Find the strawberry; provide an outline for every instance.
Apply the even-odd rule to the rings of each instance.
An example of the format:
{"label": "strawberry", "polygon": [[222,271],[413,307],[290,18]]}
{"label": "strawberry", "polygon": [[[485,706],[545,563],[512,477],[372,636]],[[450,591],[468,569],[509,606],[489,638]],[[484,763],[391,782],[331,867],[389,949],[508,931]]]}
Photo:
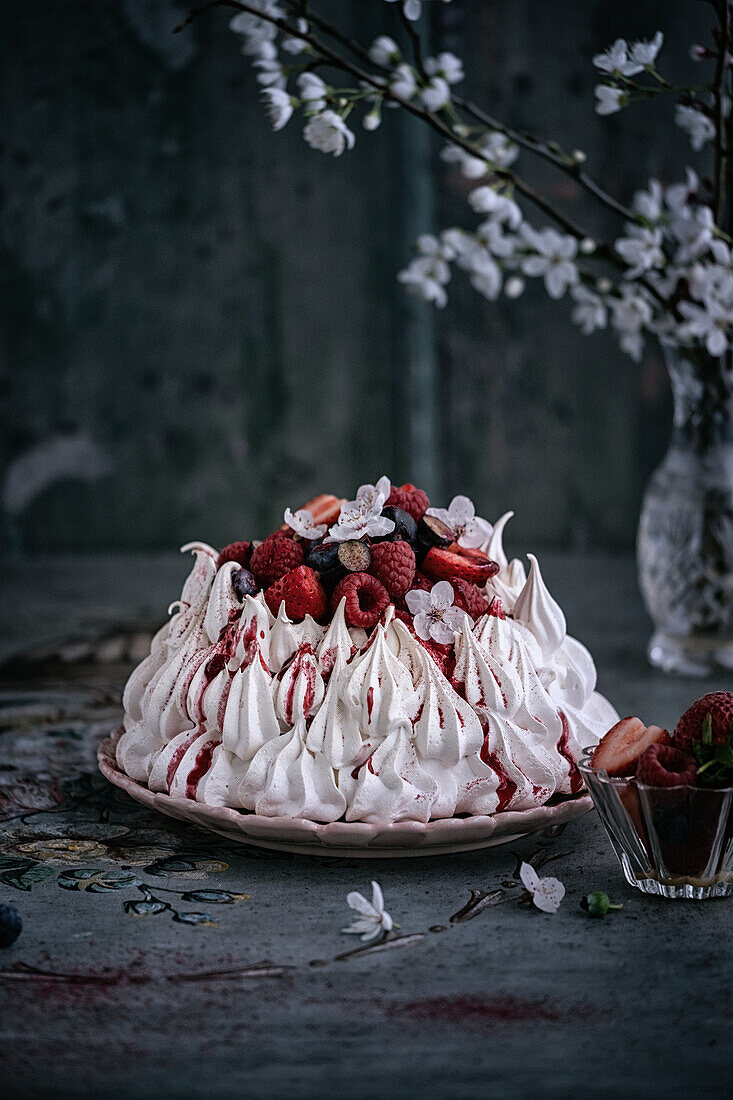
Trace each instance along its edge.
{"label": "strawberry", "polygon": [[435,580],[450,580],[457,578],[476,584],[482,585],[499,571],[499,565],[484,555],[467,557],[463,554],[457,554],[448,549],[432,547],[428,552],[422,564],[422,571]]}
{"label": "strawberry", "polygon": [[696,766],[694,756],[671,744],[656,743],[649,746],[638,760],[636,771],[636,781],[655,787],[688,786],[694,785],[696,780]]}
{"label": "strawberry", "polygon": [[349,625],[369,629],[378,623],[390,602],[390,597],[386,588],[377,578],[365,573],[350,573],[339,582],[334,590],[331,600],[331,608],[335,611],[343,597],[346,597],[345,614],[346,621]]}
{"label": "strawberry", "polygon": [[454,604],[465,611],[474,621],[487,612],[488,602],[477,585],[459,578],[453,578],[451,582],[454,592]]}
{"label": "strawberry", "polygon": [[248,567],[252,552],[252,543],[247,541],[240,541],[229,544],[220,551],[216,566],[217,569],[227,562],[233,561],[238,563],[244,567]]}
{"label": "strawberry", "polygon": [[725,745],[733,732],[733,692],[717,691],[706,694],[693,703],[679,720],[674,731],[674,742],[687,750],[702,740],[702,729],[705,719],[710,715],[712,730],[712,745]]}
{"label": "strawberry", "polygon": [[396,506],[409,514],[417,523],[431,505],[427,494],[410,483],[406,483],[400,487],[392,486],[390,495],[386,502],[386,506]]}
{"label": "strawberry", "polygon": [[324,589],[316,572],[303,564],[285,574],[268,587],[264,594],[265,601],[272,612],[277,615],[280,605],[284,602],[286,615],[294,622],[301,622],[308,614],[318,620],[325,618],[328,608],[328,600]]}
{"label": "strawberry", "polygon": [[593,768],[606,771],[609,776],[629,776],[634,774],[637,761],[647,748],[654,743],[668,744],[670,740],[669,733],[657,726],[645,727],[638,717],[627,717],[622,719],[607,732],[596,747],[592,759]]}
{"label": "strawberry", "polygon": [[403,596],[412,586],[415,573],[415,554],[409,543],[400,540],[393,542],[386,541],[372,545],[370,573],[385,586],[391,597],[396,598]]}
{"label": "strawberry", "polygon": [[460,543],[454,541],[447,547],[451,552],[475,561],[482,562],[488,561],[487,555],[477,548],[472,548],[461,546]]}
{"label": "strawberry", "polygon": [[303,543],[292,539],[279,532],[276,532],[253,550],[249,567],[259,583],[265,588],[273,584],[283,576],[303,563],[305,552]]}

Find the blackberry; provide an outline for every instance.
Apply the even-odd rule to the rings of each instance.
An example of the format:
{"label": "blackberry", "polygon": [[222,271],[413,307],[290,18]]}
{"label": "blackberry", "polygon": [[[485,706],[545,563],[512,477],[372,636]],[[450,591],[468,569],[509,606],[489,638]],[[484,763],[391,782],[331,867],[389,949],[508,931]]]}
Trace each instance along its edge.
{"label": "blackberry", "polygon": [[305,564],[321,574],[329,576],[335,571],[344,572],[340,569],[339,554],[339,544],[335,542],[325,543],[319,541],[311,544],[306,554]]}
{"label": "blackberry", "polygon": [[19,936],[23,926],[21,915],[13,906],[6,904],[0,906],[0,948],[6,948],[11,946]]}

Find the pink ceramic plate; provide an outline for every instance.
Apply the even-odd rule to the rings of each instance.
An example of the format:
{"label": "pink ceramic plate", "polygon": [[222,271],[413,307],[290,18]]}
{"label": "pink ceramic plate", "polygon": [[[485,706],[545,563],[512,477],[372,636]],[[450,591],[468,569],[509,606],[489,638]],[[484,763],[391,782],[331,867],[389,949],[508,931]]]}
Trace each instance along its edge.
{"label": "pink ceramic plate", "polygon": [[172,817],[198,825],[234,841],[259,847],[308,854],[348,857],[379,858],[414,857],[455,853],[491,847],[511,842],[520,837],[547,827],[566,823],[582,816],[593,807],[590,795],[583,793],[537,809],[503,813],[493,816],[458,817],[424,823],[409,821],[383,825],[341,821],[321,824],[300,818],[269,817],[222,807],[211,807],[186,799],[153,792],[121,771],[115,759],[115,746],[122,731],[121,726],[102,742],[98,750],[99,768],[107,779],[142,804]]}

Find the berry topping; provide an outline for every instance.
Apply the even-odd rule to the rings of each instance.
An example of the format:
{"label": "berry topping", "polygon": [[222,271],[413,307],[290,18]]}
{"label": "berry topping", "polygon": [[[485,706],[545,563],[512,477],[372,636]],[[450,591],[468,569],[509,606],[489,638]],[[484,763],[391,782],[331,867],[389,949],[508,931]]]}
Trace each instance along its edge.
{"label": "berry topping", "polygon": [[339,563],[349,572],[367,572],[370,566],[372,555],[369,547],[366,543],[356,540],[346,540],[338,545],[337,555]]}
{"label": "berry topping", "polygon": [[377,543],[372,548],[371,559],[371,574],[381,582],[394,599],[401,597],[412,587],[415,574],[415,553],[407,541]]}
{"label": "berry topping", "polygon": [[275,582],[265,591],[264,598],[271,611],[276,615],[281,603],[284,603],[287,616],[294,622],[301,622],[308,614],[318,621],[326,616],[328,608],[328,599],[317,573],[306,565],[301,565],[285,574]]}
{"label": "berry topping", "polygon": [[494,597],[491,601],[488,608],[488,614],[502,619],[506,619],[506,614],[504,610],[502,600],[498,597]]}
{"label": "berry topping", "polygon": [[499,565],[477,551],[472,552],[471,557],[456,553],[450,550],[438,547],[432,547],[428,552],[422,564],[423,572],[435,580],[451,580],[458,578],[477,584],[482,585],[499,571]]}
{"label": "berry topping", "polygon": [[14,906],[8,904],[4,904],[0,906],[0,948],[6,948],[11,946],[19,936],[23,926],[21,915]]}
{"label": "berry topping", "polygon": [[689,748],[703,741],[703,724],[709,715],[711,724],[712,744],[722,745],[727,743],[733,731],[733,692],[717,691],[704,695],[689,707],[679,720],[674,732],[674,742],[685,748]]}
{"label": "berry topping", "polygon": [[392,486],[390,495],[386,502],[388,506],[393,505],[405,511],[417,522],[426,511],[430,504],[427,494],[410,483],[406,483],[400,487]]}
{"label": "berry topping", "polygon": [[306,553],[305,564],[321,573],[327,575],[340,568],[338,553],[339,544],[335,542],[328,543],[318,542],[312,544]]}
{"label": "berry topping", "polygon": [[346,597],[345,612],[346,622],[352,626],[368,629],[376,625],[390,602],[389,593],[383,584],[374,577],[366,573],[350,573],[339,582],[334,591],[331,602],[332,610],[336,609],[342,598]]}
{"label": "berry topping", "polygon": [[229,544],[220,551],[216,566],[217,570],[224,564],[231,561],[236,562],[243,566],[248,566],[249,564],[252,552],[252,543],[245,541],[240,541]]}
{"label": "berry topping", "polygon": [[252,572],[246,568],[242,568],[233,575],[232,581],[234,590],[239,600],[243,601],[246,596],[254,596],[259,590],[259,586]]}
{"label": "berry topping", "polygon": [[447,548],[453,543],[454,537],[453,530],[439,518],[428,514],[421,517],[417,526],[417,530],[419,542],[428,549],[433,546]]}
{"label": "berry topping", "polygon": [[488,611],[488,602],[477,585],[459,578],[453,578],[451,582],[454,592],[454,602],[456,606],[468,613],[471,618],[476,620]]}
{"label": "berry topping", "polygon": [[636,771],[637,781],[654,787],[687,786],[694,785],[696,778],[696,766],[694,756],[671,744],[656,743],[649,746],[638,760]]}
{"label": "berry topping", "polygon": [[270,536],[259,546],[254,549],[250,561],[250,568],[258,581],[264,588],[272,585],[283,576],[303,563],[304,559],[304,547],[302,541],[294,541],[281,532],[276,532],[274,536]]}
{"label": "berry topping", "polygon": [[412,516],[401,508],[390,504],[383,509],[381,515],[386,518],[390,519],[394,524],[394,530],[385,538],[391,541],[403,540],[412,544],[415,542],[417,535],[417,525]]}
{"label": "berry topping", "polygon": [[594,750],[592,764],[595,769],[604,770],[611,776],[628,776],[634,774],[637,761],[649,746],[656,743],[668,744],[670,739],[667,731],[655,726],[645,727],[638,717],[627,717],[622,719],[607,732]]}

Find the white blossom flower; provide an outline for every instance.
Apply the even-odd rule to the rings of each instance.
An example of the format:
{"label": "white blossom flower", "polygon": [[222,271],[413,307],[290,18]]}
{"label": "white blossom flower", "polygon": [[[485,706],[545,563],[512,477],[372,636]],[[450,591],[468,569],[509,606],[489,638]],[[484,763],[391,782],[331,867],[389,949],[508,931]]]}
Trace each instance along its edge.
{"label": "white blossom flower", "polygon": [[536,254],[526,256],[521,263],[522,272],[533,277],[542,276],[547,293],[554,299],[562,298],[569,286],[576,284],[579,277],[576,265],[572,262],[577,253],[577,239],[569,235],[564,235],[551,228],[537,231],[524,224],[522,228],[522,234],[528,246]]}
{"label": "white blossom flower", "polygon": [[448,82],[441,76],[435,76],[432,77],[428,85],[421,89],[419,96],[420,100],[429,112],[438,112],[450,102],[450,91]]}
{"label": "white blossom flower", "polygon": [[643,273],[652,269],[663,267],[665,263],[665,257],[662,247],[662,230],[658,228],[650,229],[630,223],[626,224],[628,236],[616,240],[614,246],[616,251],[630,268],[624,273],[625,278],[632,279],[638,278]]}
{"label": "white blossom flower", "polygon": [[733,279],[730,288],[730,294],[727,303],[719,297],[711,295],[702,305],[684,301],[680,303],[679,310],[686,319],[678,329],[679,336],[686,341],[697,339],[701,341],[710,355],[717,357],[723,355],[730,346],[733,333]]}
{"label": "white blossom flower", "polygon": [[273,129],[277,131],[284,127],[293,114],[293,102],[291,97],[284,89],[276,88],[265,88],[260,94]]}
{"label": "white blossom flower", "polygon": [[565,887],[559,880],[553,877],[540,878],[537,872],[531,864],[523,862],[520,867],[520,879],[532,898],[533,904],[540,910],[547,913],[556,913],[565,895]]}
{"label": "white blossom flower", "polygon": [[[303,38],[287,36],[282,39],[281,46],[288,53],[292,55],[299,55],[308,49],[308,44]],[[297,29],[302,34],[308,33],[309,28],[308,23],[306,19],[299,17],[296,22]]]}
{"label": "white blossom flower", "polygon": [[693,151],[700,152],[708,141],[712,140],[715,136],[716,130],[713,121],[701,111],[693,107],[678,104],[675,109],[675,123],[687,132]]}
{"label": "white blossom flower", "polygon": [[473,502],[465,496],[460,495],[453,498],[448,509],[434,508],[428,508],[427,513],[439,519],[450,528],[456,541],[465,548],[477,548],[490,538],[493,530],[492,525],[485,520],[475,515],[475,508]]}
{"label": "white blossom flower", "polygon": [[505,223],[512,229],[516,229],[522,221],[522,214],[520,209],[514,201],[499,193],[492,187],[485,185],[472,191],[468,197],[469,203],[475,211],[482,213],[489,213],[497,222]]}
{"label": "white blossom flower", "polygon": [[703,205],[689,205],[670,211],[669,220],[670,231],[680,244],[673,258],[677,264],[687,264],[699,258],[709,249],[715,232],[714,216],[710,207]]}
{"label": "white blossom flower", "polygon": [[474,144],[483,156],[473,155],[459,146],[451,144],[446,145],[440,154],[441,159],[448,163],[457,163],[464,177],[471,179],[478,179],[485,175],[494,167],[500,168],[510,166],[517,158],[520,149],[503,134],[497,131],[488,131],[484,137]]}
{"label": "white blossom flower", "polygon": [[395,95],[404,100],[410,100],[415,96],[418,87],[414,71],[410,66],[405,63],[401,63],[395,68],[393,76],[389,84],[390,91]]}
{"label": "white blossom flower", "polygon": [[[272,42],[277,35],[278,29],[275,25],[249,12],[239,12],[229,21],[229,27],[233,32],[243,35],[245,39],[242,49],[246,55],[259,55],[263,46]],[[277,18],[284,18],[285,12],[272,0],[254,0],[253,5],[264,13]]]}
{"label": "white blossom flower", "polygon": [[429,76],[440,76],[449,84],[459,83],[464,79],[465,75],[462,62],[457,56],[450,52],[442,52],[435,57],[426,58],[424,67]]}
{"label": "white blossom flower", "polygon": [[390,494],[391,488],[389,478],[383,477],[375,485],[367,484],[360,486],[355,500],[347,502],[342,506],[337,524],[331,527],[329,533],[329,541],[343,542],[352,539],[360,539],[366,536],[377,537],[389,534],[394,530],[394,521],[382,516],[381,512]]}
{"label": "white blossom flower", "polygon": [[578,284],[570,289],[570,294],[576,304],[572,311],[571,316],[574,323],[578,325],[584,335],[589,335],[598,330],[606,328],[607,322],[607,308],[603,298],[582,284]]}
{"label": "white blossom flower", "polygon": [[376,64],[385,67],[390,67],[398,64],[401,59],[401,52],[396,42],[389,36],[383,35],[376,38],[368,52],[371,60]]}
{"label": "white blossom flower", "polygon": [[393,929],[393,920],[389,913],[385,910],[383,894],[380,886],[376,881],[372,881],[372,898],[371,903],[359,892],[353,891],[348,894],[346,900],[349,907],[361,916],[341,932],[360,935],[362,942],[368,942],[378,936],[382,931],[387,933]]}
{"label": "white blossom flower", "polygon": [[656,222],[662,217],[664,195],[662,185],[656,179],[650,179],[647,191],[639,190],[635,193],[632,203],[632,210],[651,222]]}
{"label": "white blossom flower", "polygon": [[413,294],[425,301],[432,302],[439,308],[443,308],[447,303],[447,294],[444,287],[450,280],[451,274],[448,262],[456,253],[445,243],[426,233],[418,239],[418,246],[422,254],[414,260],[398,274],[398,279]]}
{"label": "white blossom flower", "polygon": [[259,70],[256,77],[257,82],[264,86],[272,86],[280,88],[284,88],[286,84],[286,80],[281,63],[277,59],[259,58],[253,62],[253,67]]}
{"label": "white blossom flower", "polygon": [[315,524],[312,513],[308,510],[304,509],[300,509],[293,513],[290,508],[286,508],[284,515],[284,521],[294,532],[303,538],[309,540],[316,540],[326,533],[327,529],[327,524]]}
{"label": "white blossom flower", "polygon": [[662,47],[664,39],[662,32],[657,31],[651,41],[646,42],[642,41],[634,42],[629,48],[628,52],[630,60],[639,64],[646,68],[653,67],[655,61]]}
{"label": "white blossom flower", "polygon": [[362,118],[362,125],[365,130],[373,132],[381,125],[381,115],[378,103]]}
{"label": "white blossom flower", "polygon": [[326,106],[326,99],[328,95],[328,88],[324,81],[316,74],[311,72],[305,72],[298,76],[297,83],[299,94],[307,109],[313,111],[323,111]]}
{"label": "white blossom flower", "polygon": [[612,76],[633,76],[643,71],[644,64],[629,56],[629,47],[624,39],[618,38],[605,52],[593,56],[593,63],[596,68]]}
{"label": "white blossom flower", "polygon": [[621,287],[621,296],[609,298],[613,328],[619,335],[619,343],[622,349],[636,361],[640,361],[644,343],[641,332],[652,320],[653,312],[647,297],[638,287],[626,284]]}
{"label": "white blossom flower", "polygon": [[406,594],[405,599],[409,610],[413,617],[413,626],[418,637],[426,641],[431,639],[440,644],[448,644],[453,642],[454,634],[462,629],[466,613],[454,605],[454,589],[448,581],[438,581],[429,592],[422,590],[411,590]]}
{"label": "white blossom flower", "polygon": [[623,108],[628,101],[628,93],[620,88],[606,84],[600,84],[595,87],[594,92],[596,99],[596,103],[595,107],[596,113],[603,116],[615,113]]}
{"label": "white blossom flower", "polygon": [[339,156],[347,149],[352,149],[355,143],[355,136],[348,128],[342,117],[332,110],[325,110],[311,118],[305,126],[303,136],[309,146],[324,153]]}

